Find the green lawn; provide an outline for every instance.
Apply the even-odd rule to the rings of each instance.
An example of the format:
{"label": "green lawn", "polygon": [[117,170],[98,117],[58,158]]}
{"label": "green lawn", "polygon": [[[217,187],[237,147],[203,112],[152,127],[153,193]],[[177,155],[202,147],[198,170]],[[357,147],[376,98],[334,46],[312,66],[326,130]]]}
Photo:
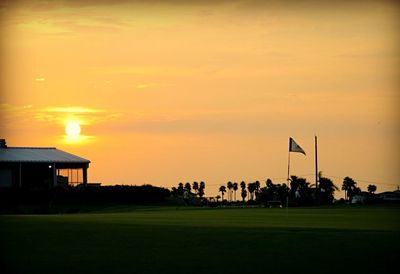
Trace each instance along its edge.
{"label": "green lawn", "polygon": [[120,208],[98,213],[61,215],[0,216],[0,273],[195,273],[375,273],[395,273],[400,255],[400,207],[367,207],[313,208],[279,209],[253,208],[225,209],[145,208],[131,207],[119,213]]}

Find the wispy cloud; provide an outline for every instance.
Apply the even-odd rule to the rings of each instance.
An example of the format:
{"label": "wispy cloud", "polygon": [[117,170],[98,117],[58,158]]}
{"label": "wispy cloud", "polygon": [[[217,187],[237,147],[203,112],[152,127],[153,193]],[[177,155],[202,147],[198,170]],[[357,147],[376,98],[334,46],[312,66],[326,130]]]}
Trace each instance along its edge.
{"label": "wispy cloud", "polygon": [[153,83],[140,83],[142,84],[138,84],[136,87],[139,89],[145,89],[155,87],[159,84]]}
{"label": "wispy cloud", "polygon": [[90,125],[102,123],[105,123],[111,120],[116,119],[122,115],[121,113],[105,109],[83,107],[81,106],[63,106],[43,108],[39,108],[32,105],[16,106],[8,104],[0,104],[0,113],[6,120],[8,124],[16,125],[26,122],[40,122],[44,124],[60,124],[64,125],[67,120],[74,119],[78,120],[83,125]]}
{"label": "wispy cloud", "polygon": [[65,113],[74,113],[78,114],[85,113],[95,113],[104,112],[104,110],[98,109],[89,108],[83,107],[79,107],[56,107],[46,108],[45,110],[46,112]]}
{"label": "wispy cloud", "polygon": [[109,110],[96,108],[92,108],[77,106],[70,106],[66,107],[52,107],[39,110],[36,115],[36,119],[44,121],[65,123],[65,121],[72,119],[76,119],[83,125],[90,125],[102,123],[115,119],[121,116],[123,114]]}

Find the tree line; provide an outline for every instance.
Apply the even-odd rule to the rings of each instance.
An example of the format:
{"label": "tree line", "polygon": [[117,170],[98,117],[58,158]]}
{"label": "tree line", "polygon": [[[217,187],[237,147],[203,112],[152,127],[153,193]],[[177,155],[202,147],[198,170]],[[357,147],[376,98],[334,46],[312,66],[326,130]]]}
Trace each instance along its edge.
{"label": "tree line", "polygon": [[[214,197],[209,197],[207,200],[225,203],[238,203],[240,198],[241,204],[263,204],[267,206],[272,203],[283,205],[289,202],[293,205],[303,206],[306,205],[325,205],[334,203],[334,195],[336,191],[344,190],[345,196],[345,201],[351,202],[354,196],[361,194],[361,190],[353,179],[349,177],[344,178],[341,188],[335,185],[332,180],[324,176],[319,172],[318,177],[319,188],[316,188],[315,184],[310,183],[304,178],[298,177],[294,175],[290,177],[287,183],[275,183],[270,179],[266,179],[264,187],[259,180],[247,183],[245,181],[237,182],[229,181],[225,184],[218,187],[218,195]],[[171,194],[176,197],[182,196],[188,198],[198,198],[202,199],[204,196],[205,184],[202,180],[199,184],[196,180],[192,184],[188,182],[184,184],[180,182],[177,187],[172,188]],[[378,188],[374,185],[369,185],[367,189],[369,193],[373,194]]]}

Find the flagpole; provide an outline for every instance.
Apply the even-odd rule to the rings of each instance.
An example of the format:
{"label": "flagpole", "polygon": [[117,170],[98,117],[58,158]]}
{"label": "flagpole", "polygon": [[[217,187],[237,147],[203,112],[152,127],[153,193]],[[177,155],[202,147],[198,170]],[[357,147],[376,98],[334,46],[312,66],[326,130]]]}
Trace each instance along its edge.
{"label": "flagpole", "polygon": [[[289,137],[288,157],[288,167],[287,182],[289,188],[290,186],[290,158],[291,140]],[[289,200],[289,196],[287,196],[286,199],[286,219],[288,216],[288,210]]]}
{"label": "flagpole", "polygon": [[288,157],[288,165],[287,180],[287,181],[289,185],[290,177],[290,146],[291,142],[289,138],[289,142]]}
{"label": "flagpole", "polygon": [[318,177],[318,160],[317,143],[317,137],[315,134],[315,179],[317,195],[319,194]]}

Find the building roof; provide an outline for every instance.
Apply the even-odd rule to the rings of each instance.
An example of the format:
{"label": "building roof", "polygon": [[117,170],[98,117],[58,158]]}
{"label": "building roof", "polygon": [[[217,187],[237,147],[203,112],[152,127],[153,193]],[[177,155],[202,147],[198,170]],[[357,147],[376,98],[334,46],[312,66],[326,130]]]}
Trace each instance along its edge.
{"label": "building roof", "polygon": [[49,163],[77,163],[81,164],[86,163],[90,163],[90,161],[86,159],[77,156],[55,148],[53,147],[44,148],[34,147],[8,147],[4,148],[0,148],[0,162],[26,162]]}

